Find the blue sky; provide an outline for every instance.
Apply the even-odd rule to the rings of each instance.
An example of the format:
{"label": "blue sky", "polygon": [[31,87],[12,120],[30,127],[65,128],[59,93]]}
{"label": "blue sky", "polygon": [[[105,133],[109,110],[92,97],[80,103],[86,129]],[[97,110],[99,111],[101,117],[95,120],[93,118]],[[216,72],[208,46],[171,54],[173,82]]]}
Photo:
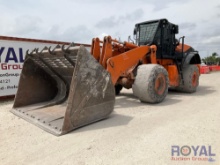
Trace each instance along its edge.
{"label": "blue sky", "polygon": [[0,35],[30,38],[54,40],[67,41],[83,43],[90,43],[93,37],[103,37],[103,35],[110,35],[114,38],[119,38],[122,40],[127,40],[128,36],[132,34],[135,23],[141,22],[154,19],[166,18],[171,22],[179,25],[179,33],[177,37],[186,36],[185,42],[198,50],[203,58],[213,52],[220,54],[220,1],[214,0],[205,1],[203,0],[168,0],[164,1],[158,0],[137,0],[133,1],[129,0],[113,0],[109,1],[99,0],[64,0],[60,1],[56,0],[21,0],[17,1],[9,0],[0,0],[0,8],[1,12],[0,19],[1,23],[0,30]]}

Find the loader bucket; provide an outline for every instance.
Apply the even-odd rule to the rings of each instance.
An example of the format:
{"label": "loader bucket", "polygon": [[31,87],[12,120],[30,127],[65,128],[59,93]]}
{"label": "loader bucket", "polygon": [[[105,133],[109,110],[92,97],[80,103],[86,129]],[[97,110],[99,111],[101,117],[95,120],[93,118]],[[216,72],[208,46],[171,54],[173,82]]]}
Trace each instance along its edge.
{"label": "loader bucket", "polygon": [[36,49],[30,53],[27,53],[21,74],[17,92],[12,110],[11,112],[20,117],[57,136],[67,133],[75,129],[108,117],[108,116],[113,110],[115,99],[114,86],[112,83],[110,75],[95,59],[86,49],[84,46],[75,47],[71,45],[66,48],[58,46],[52,50],[45,48],[40,52]]}

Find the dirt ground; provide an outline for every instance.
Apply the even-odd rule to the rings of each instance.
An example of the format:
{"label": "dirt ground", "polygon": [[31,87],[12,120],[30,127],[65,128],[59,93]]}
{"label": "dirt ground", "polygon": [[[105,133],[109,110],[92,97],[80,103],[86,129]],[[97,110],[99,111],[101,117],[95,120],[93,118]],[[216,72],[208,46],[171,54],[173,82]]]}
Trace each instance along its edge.
{"label": "dirt ground", "polygon": [[[66,135],[57,137],[46,132],[18,117],[9,112],[13,104],[12,100],[0,102],[0,165],[29,164],[44,165],[42,164],[54,165],[59,164],[90,165],[109,165],[118,164],[147,165],[194,164],[198,165],[207,164],[216,164],[220,165],[220,72],[200,76],[200,85],[197,92],[193,94],[185,94],[170,92],[164,102],[154,105],[140,103],[139,100],[132,95],[132,90],[123,90],[121,95],[117,97],[115,107],[114,113],[107,119],[79,129]],[[189,156],[180,155],[178,158],[187,158],[187,160],[172,160],[172,146],[180,146],[199,147],[196,157],[192,149]],[[210,162],[206,160],[211,157],[215,162]],[[175,153],[174,158],[177,158],[177,153]]]}

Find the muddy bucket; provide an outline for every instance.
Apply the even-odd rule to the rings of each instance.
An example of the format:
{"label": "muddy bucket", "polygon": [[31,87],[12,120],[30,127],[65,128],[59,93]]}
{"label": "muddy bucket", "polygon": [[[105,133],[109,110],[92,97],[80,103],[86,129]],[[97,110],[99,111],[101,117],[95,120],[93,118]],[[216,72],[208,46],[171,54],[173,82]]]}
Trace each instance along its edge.
{"label": "muddy bucket", "polygon": [[52,50],[45,48],[40,52],[37,49],[27,54],[23,67],[13,107],[11,112],[20,117],[57,136],[67,133],[75,129],[108,117],[111,112],[113,111],[115,99],[114,85],[112,83],[110,75],[94,58],[86,49],[84,46],[76,47],[71,45],[67,48],[58,46]]}

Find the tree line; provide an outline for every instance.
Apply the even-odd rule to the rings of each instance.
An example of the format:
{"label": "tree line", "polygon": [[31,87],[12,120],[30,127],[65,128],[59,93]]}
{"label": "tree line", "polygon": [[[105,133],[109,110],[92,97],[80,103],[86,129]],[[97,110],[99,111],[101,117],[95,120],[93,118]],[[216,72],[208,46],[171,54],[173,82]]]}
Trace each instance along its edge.
{"label": "tree line", "polygon": [[206,64],[207,65],[220,65],[220,58],[216,52],[213,53],[209,56],[206,57],[202,59],[202,62]]}

